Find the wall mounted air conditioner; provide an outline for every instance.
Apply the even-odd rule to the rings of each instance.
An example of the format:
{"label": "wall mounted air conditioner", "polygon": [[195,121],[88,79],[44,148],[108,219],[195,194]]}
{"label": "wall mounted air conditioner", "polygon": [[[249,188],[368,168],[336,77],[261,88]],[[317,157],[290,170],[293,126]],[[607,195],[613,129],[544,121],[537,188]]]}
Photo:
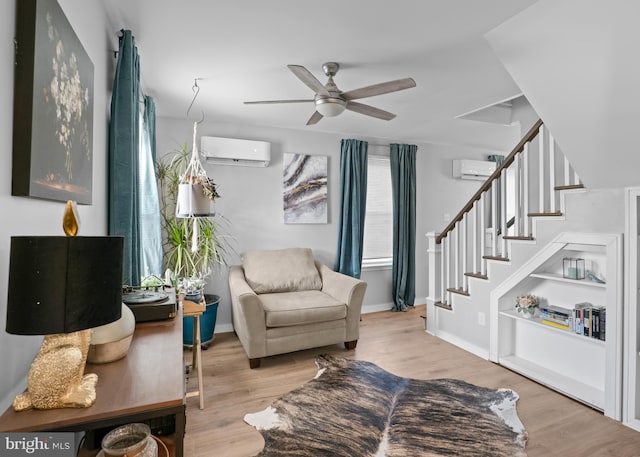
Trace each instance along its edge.
{"label": "wall mounted air conditioner", "polygon": [[266,167],[269,165],[271,154],[271,145],[269,142],[229,138],[202,136],[200,149],[207,162],[220,165],[234,165],[243,166]]}
{"label": "wall mounted air conditioner", "polygon": [[453,160],[453,177],[461,179],[486,180],[496,169],[496,162],[469,160]]}

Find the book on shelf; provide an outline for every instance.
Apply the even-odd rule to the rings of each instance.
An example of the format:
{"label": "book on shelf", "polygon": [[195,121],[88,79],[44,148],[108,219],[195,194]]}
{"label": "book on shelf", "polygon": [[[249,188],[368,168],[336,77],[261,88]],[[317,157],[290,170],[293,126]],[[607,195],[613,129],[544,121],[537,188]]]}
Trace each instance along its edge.
{"label": "book on shelf", "polygon": [[605,341],[606,339],[606,308],[602,306],[599,310],[599,335],[598,335],[600,340]]}
{"label": "book on shelf", "polygon": [[586,336],[591,336],[591,325],[592,323],[591,318],[591,314],[592,308],[584,308],[582,309],[583,313],[583,335]]}
{"label": "book on shelf", "polygon": [[546,325],[564,330],[569,330],[569,325],[558,322],[554,320],[544,319],[544,317],[541,321],[541,322]]}
{"label": "book on shelf", "polygon": [[546,324],[551,325],[557,328],[560,328],[568,330],[570,327],[570,311],[563,308],[552,306],[550,305],[545,307],[541,308],[540,315],[541,320]]}
{"label": "book on shelf", "polygon": [[570,317],[571,311],[571,310],[557,306],[551,305],[546,305],[548,306],[541,307],[541,313],[542,313],[550,315],[555,315],[559,317],[566,318]]}
{"label": "book on shelf", "polygon": [[605,341],[606,329],[606,308],[602,306],[595,306],[588,302],[575,304],[570,326],[570,330],[578,334]]}
{"label": "book on shelf", "polygon": [[572,332],[592,338],[602,340],[606,340],[606,308],[602,306],[596,306],[589,302],[583,302],[574,305],[573,309],[569,309],[557,306],[549,305],[540,308],[539,318],[541,323],[552,327]]}
{"label": "book on shelf", "polygon": [[592,308],[591,313],[592,322],[591,327],[591,336],[594,338],[599,339],[599,318],[600,312],[599,308]]}

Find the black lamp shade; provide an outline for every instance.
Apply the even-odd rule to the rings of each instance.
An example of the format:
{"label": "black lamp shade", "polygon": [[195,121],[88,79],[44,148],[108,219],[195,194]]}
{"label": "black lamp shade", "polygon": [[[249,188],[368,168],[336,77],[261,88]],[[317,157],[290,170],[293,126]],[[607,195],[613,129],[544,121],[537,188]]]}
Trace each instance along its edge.
{"label": "black lamp shade", "polygon": [[123,259],[123,237],[109,236],[91,237],[27,236],[11,237],[6,331],[11,334],[30,335],[40,335],[72,332],[100,326],[121,318]]}

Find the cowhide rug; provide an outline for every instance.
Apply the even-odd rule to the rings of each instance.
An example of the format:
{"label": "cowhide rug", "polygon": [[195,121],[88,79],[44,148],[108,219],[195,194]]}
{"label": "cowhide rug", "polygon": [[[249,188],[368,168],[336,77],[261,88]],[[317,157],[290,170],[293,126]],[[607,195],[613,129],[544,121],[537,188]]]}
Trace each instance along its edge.
{"label": "cowhide rug", "polygon": [[483,388],[456,379],[418,380],[398,377],[369,362],[345,359],[324,355],[316,359],[320,371],[313,380],[283,396],[262,412],[245,415],[245,421],[259,430],[264,437],[265,445],[258,457],[316,457],[320,456],[377,457],[467,456],[472,457],[525,457],[526,432],[516,413],[515,406],[518,396],[513,390]]}

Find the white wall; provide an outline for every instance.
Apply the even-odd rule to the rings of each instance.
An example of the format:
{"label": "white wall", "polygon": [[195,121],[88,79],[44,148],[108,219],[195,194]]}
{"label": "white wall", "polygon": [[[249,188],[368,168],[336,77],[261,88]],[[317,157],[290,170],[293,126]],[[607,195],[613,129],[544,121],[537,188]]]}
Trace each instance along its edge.
{"label": "white wall", "polygon": [[[236,254],[230,263],[240,263],[239,255],[250,249],[273,249],[297,246],[311,247],[319,260],[333,267],[337,242],[340,143],[341,137],[330,134],[228,124],[203,122],[198,129],[199,136],[203,135],[266,141],[272,144],[272,163],[266,168],[213,165],[205,165],[208,173],[218,183],[221,196],[216,203],[216,211],[229,221]],[[451,159],[456,158],[484,159],[487,154],[452,147],[423,144],[418,146],[417,161],[416,304],[423,304],[427,295],[426,232],[441,230],[446,224],[441,217],[447,212],[452,218],[480,185],[479,181],[453,180]],[[282,204],[282,156],[283,152],[290,152],[328,156],[328,224],[284,224]],[[369,283],[363,306],[365,312],[391,309],[391,270],[365,270],[361,278]],[[157,155],[161,157],[177,148],[186,141],[191,145],[192,124],[185,120],[159,118],[157,124]],[[231,312],[226,270],[211,279],[206,290],[221,296],[216,332],[231,330]],[[371,154],[389,150],[384,141],[370,138],[357,138],[369,141]]]}
{"label": "white wall", "polygon": [[[0,116],[0,162],[5,164],[0,170],[0,210],[3,222],[0,226],[0,297],[7,297],[10,237],[14,235],[64,235],[61,226],[64,203],[11,196],[12,131],[13,125],[13,40],[15,28],[15,1],[0,2]],[[81,226],[80,235],[97,235],[106,234],[107,220],[106,202],[107,136],[107,116],[110,101],[108,92],[111,85],[113,61],[113,52],[117,43],[117,36],[109,30],[105,22],[101,3],[97,0],[58,0],[94,65],[93,196],[93,205],[78,207]],[[42,339],[38,337],[8,335],[4,330],[6,321],[6,299],[0,299],[0,402],[0,412],[12,402],[14,395],[24,389],[26,373]]]}
{"label": "white wall", "polygon": [[606,2],[595,0],[541,0],[485,35],[500,60],[554,135],[558,143],[588,188],[608,188],[639,185],[638,171],[640,167],[640,156],[637,152],[637,127],[640,123],[640,92],[636,89],[640,76],[640,63],[635,57],[640,47],[640,32],[636,24],[640,11],[640,3],[626,0],[613,0]]}

